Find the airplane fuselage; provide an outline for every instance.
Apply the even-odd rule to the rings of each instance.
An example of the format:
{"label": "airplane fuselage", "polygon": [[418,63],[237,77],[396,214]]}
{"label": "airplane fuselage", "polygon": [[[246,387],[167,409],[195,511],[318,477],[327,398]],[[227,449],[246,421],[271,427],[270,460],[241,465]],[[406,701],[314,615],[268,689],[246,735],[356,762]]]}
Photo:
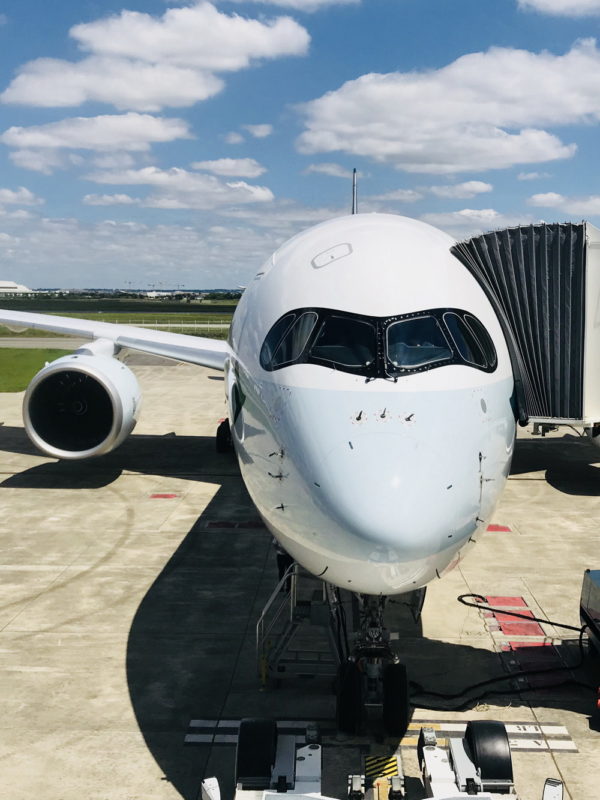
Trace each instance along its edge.
{"label": "airplane fuselage", "polygon": [[283,245],[261,269],[246,290],[235,313],[230,336],[231,354],[226,365],[226,387],[232,436],[244,481],[266,525],[290,555],[309,571],[342,588],[366,594],[397,594],[419,588],[451,569],[486,528],[507,478],[514,445],[513,378],[508,350],[496,315],[478,283],[450,253],[452,239],[429,225],[396,215],[366,214],[333,219],[303,233]]}

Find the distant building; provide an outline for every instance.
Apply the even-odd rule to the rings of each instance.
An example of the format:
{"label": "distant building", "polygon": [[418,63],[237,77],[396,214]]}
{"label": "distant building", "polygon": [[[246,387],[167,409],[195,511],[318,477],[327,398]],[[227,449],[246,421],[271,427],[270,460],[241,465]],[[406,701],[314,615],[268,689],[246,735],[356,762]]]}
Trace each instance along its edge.
{"label": "distant building", "polygon": [[25,294],[32,293],[32,290],[25,286],[16,283],[11,281],[4,281],[0,280],[0,294],[4,295],[9,294]]}

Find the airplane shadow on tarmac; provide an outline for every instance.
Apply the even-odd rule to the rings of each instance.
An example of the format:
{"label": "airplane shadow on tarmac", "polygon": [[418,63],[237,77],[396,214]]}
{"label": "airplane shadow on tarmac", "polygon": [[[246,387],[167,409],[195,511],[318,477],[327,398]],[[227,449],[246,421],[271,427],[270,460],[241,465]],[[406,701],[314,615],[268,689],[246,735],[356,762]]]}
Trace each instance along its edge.
{"label": "airplane shadow on tarmac", "polygon": [[584,496],[600,496],[600,449],[591,443],[587,437],[573,434],[566,434],[560,437],[540,437],[533,439],[517,439],[510,475],[517,475],[544,470],[546,481],[553,487],[566,494]]}
{"label": "airplane shadow on tarmac", "polygon": [[[215,459],[213,437],[134,435],[112,454],[87,462],[46,462],[6,479],[1,486],[19,488],[99,488],[115,481],[123,470],[218,483],[220,488],[152,584],[136,611],[128,636],[126,670],[131,702],[142,736],[165,777],[185,800],[197,800],[201,780],[208,773],[218,776],[224,796],[233,795],[233,748],[183,744],[191,719],[237,719],[243,716],[270,716],[291,719],[321,719],[333,724],[335,703],[330,679],[292,680],[278,690],[260,691],[255,662],[254,637],[255,622],[278,577],[271,537],[260,524],[232,455]],[[390,628],[399,632],[398,650],[411,675],[426,689],[453,693],[503,672],[498,653],[458,643],[423,638],[421,629],[399,604],[390,604]],[[600,459],[594,446],[571,435],[560,439],[518,440],[512,474],[543,470],[549,483],[568,494],[600,495],[600,473],[593,464]],[[567,687],[524,696],[509,694],[495,696],[492,703],[502,705],[534,704],[586,713],[592,708],[593,692]],[[16,453],[37,454],[21,428],[0,427],[0,449]],[[453,710],[462,703],[423,695],[422,707],[430,705],[433,719],[437,709]],[[369,734],[378,739],[384,737],[378,717],[369,720]],[[340,785],[329,785],[327,776],[322,790],[331,796],[340,793]],[[476,693],[463,710],[477,707]],[[420,796],[415,782],[413,797]],[[208,466],[203,474],[204,454]],[[360,760],[350,770],[360,769]]]}
{"label": "airplane shadow on tarmac", "polygon": [[[214,463],[214,437],[196,436],[180,436],[170,433],[165,435],[131,435],[115,452],[85,461],[49,461],[15,474],[0,484],[10,488],[34,488],[91,489],[106,486],[115,481],[124,471],[168,477],[176,477],[207,482],[220,479],[221,475],[240,475],[234,459],[228,459],[217,477],[203,471],[203,463]],[[22,427],[0,426],[0,450],[25,455],[40,456],[39,452],[29,440]]]}
{"label": "airplane shadow on tarmac", "polygon": [[[270,536],[260,528],[210,527],[212,522],[228,517],[233,525],[256,512],[240,481],[225,481],[146,594],[131,625],[127,650],[127,677],[132,705],[145,742],[167,779],[186,800],[196,800],[203,777],[217,776],[223,797],[233,796],[234,747],[183,744],[191,720],[237,719],[252,716],[321,721],[323,728],[334,728],[335,706],[331,678],[283,680],[281,688],[261,691],[256,669],[254,631],[257,618],[278,577]],[[389,607],[388,626],[400,634],[394,645],[410,673],[424,689],[453,694],[504,672],[500,655],[482,648],[425,638],[420,627],[396,599]],[[550,689],[520,696],[509,689],[508,679],[489,688],[498,692],[490,702],[505,707],[533,704],[587,713],[593,707],[594,695],[579,688]],[[420,708],[430,708],[433,720],[437,710],[475,710],[485,689],[466,692],[461,700],[448,700],[420,694],[417,701]],[[343,796],[347,774],[335,775],[335,758],[332,770],[325,770],[323,793],[329,796]],[[380,715],[369,715],[367,731],[371,739],[382,741],[385,736]],[[568,664],[576,660],[576,646],[565,644]],[[414,781],[408,798],[422,797],[419,781]],[[360,751],[356,748],[356,763],[347,765],[350,772],[361,770]],[[552,682],[561,683],[566,673],[557,673]]]}

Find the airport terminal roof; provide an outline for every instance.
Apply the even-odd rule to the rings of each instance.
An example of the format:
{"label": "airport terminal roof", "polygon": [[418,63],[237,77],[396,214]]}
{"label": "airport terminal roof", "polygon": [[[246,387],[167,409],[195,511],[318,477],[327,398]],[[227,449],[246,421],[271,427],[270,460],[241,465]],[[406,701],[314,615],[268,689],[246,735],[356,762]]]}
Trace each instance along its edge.
{"label": "airport terminal roof", "polygon": [[0,294],[3,293],[11,294],[16,293],[29,293],[33,291],[27,287],[23,285],[18,284],[12,281],[0,280]]}

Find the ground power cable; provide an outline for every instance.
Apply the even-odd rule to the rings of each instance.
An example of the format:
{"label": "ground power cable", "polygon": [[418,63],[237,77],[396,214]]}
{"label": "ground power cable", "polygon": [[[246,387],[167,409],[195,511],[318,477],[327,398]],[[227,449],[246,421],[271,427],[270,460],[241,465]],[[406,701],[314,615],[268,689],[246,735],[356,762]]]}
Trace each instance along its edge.
{"label": "ground power cable", "polygon": [[[585,655],[583,644],[583,638],[588,624],[578,627],[516,612],[490,606],[486,598],[481,595],[473,593],[467,593],[457,597],[458,602],[466,606],[492,612],[496,612],[533,622],[548,624],[558,628],[574,631],[579,634],[578,643],[580,658],[578,664],[508,673],[481,681],[464,688],[458,692],[450,694],[427,689],[415,681],[410,682],[411,689],[418,695],[451,701],[464,698],[463,702],[451,708],[446,706],[434,705],[425,701],[420,701],[416,698],[411,698],[411,704],[416,707],[434,711],[460,711],[473,704],[491,696],[503,696],[525,692],[551,689],[566,685],[574,685],[595,691],[597,687],[573,677],[558,682],[549,686],[509,688],[501,690],[489,690],[473,697],[465,698],[465,695],[469,694],[475,690],[504,681],[509,681],[518,678],[580,669],[584,663]],[[469,602],[466,598],[472,598],[477,602]]]}

